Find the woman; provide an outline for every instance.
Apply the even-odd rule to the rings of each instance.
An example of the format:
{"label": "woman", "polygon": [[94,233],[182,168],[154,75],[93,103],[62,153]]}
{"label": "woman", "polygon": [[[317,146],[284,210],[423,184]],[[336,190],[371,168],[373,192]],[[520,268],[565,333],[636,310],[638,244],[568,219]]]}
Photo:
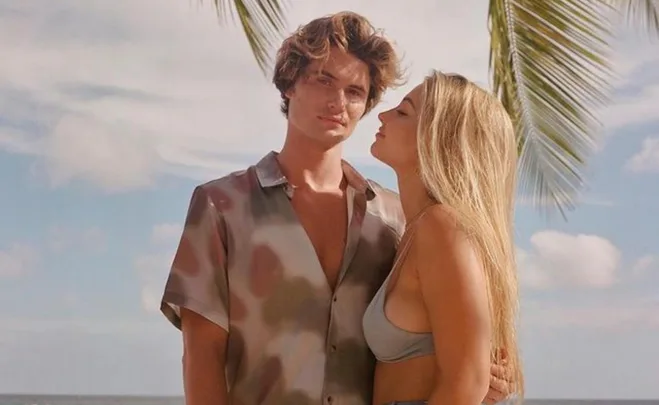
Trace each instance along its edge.
{"label": "woman", "polygon": [[512,225],[516,174],[517,148],[513,126],[507,113],[497,99],[460,75],[446,75],[435,71],[411,91],[396,108],[378,115],[382,125],[371,148],[372,155],[396,171],[401,201],[407,222],[393,270],[370,304],[364,317],[364,334],[377,359],[373,401],[375,405],[399,403],[441,405],[479,405],[488,390],[490,363],[501,353],[495,348],[504,348],[519,400],[523,397],[523,378],[515,331],[518,298]]}

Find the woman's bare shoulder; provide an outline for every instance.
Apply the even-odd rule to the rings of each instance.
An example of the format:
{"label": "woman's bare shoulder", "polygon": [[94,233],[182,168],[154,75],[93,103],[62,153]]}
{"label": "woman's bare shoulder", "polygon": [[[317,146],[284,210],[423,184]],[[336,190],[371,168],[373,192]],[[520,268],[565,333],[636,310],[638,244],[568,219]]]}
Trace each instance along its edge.
{"label": "woman's bare shoulder", "polygon": [[429,208],[423,217],[419,221],[414,243],[415,247],[416,259],[428,265],[423,267],[434,267],[439,262],[453,261],[467,258],[474,254],[472,245],[464,229],[460,226],[458,218],[454,210],[447,206],[442,204],[438,204]]}
{"label": "woman's bare shoulder", "polygon": [[445,243],[447,239],[452,239],[457,236],[464,236],[464,233],[459,225],[457,216],[455,211],[449,207],[443,204],[436,204],[426,209],[428,210],[425,213],[419,220],[416,239],[421,242],[426,242],[433,241]]}

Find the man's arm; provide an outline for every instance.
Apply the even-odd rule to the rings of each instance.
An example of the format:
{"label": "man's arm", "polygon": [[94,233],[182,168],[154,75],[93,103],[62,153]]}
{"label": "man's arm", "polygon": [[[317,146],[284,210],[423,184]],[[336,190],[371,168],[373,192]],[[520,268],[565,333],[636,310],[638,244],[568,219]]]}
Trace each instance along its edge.
{"label": "man's arm", "polygon": [[225,330],[196,313],[183,308],[181,312],[181,318],[184,350],[183,359],[183,373],[185,400],[186,405],[223,405],[228,404],[225,370],[226,347],[228,334]]}
{"label": "man's arm", "polygon": [[183,339],[183,375],[186,405],[223,405],[227,403],[227,385],[225,371],[225,364],[229,326],[229,287],[227,271],[226,227],[221,213],[216,208],[210,196],[203,187],[197,187],[192,196],[180,242],[173,261],[162,299],[161,310],[171,323],[182,331]]}
{"label": "man's arm", "polygon": [[415,242],[416,263],[424,302],[427,309],[435,347],[436,359],[439,370],[438,377],[428,403],[430,405],[479,405],[485,397],[489,386],[491,325],[486,280],[478,257],[466,234],[459,229],[454,218],[444,206],[433,207],[424,220],[419,222]]}

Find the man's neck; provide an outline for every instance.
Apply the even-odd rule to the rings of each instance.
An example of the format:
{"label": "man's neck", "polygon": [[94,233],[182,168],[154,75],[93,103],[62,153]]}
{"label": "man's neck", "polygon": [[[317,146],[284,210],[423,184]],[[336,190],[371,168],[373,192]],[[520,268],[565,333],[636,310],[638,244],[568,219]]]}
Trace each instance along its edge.
{"label": "man's neck", "polygon": [[329,149],[323,148],[312,140],[304,136],[289,134],[277,158],[283,172],[292,186],[299,188],[305,188],[315,191],[335,191],[343,187],[342,152],[342,145],[338,144]]}

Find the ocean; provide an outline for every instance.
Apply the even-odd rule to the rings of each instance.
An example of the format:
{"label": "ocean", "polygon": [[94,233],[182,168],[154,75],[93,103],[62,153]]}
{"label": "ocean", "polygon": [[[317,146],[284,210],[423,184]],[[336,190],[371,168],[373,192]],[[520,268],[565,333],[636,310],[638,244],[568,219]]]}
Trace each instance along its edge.
{"label": "ocean", "polygon": [[[184,405],[183,397],[158,397],[116,396],[82,396],[42,395],[4,395],[0,394],[0,405]],[[659,405],[659,400],[570,400],[562,399],[558,400],[546,399],[528,399],[523,403],[526,405]]]}

